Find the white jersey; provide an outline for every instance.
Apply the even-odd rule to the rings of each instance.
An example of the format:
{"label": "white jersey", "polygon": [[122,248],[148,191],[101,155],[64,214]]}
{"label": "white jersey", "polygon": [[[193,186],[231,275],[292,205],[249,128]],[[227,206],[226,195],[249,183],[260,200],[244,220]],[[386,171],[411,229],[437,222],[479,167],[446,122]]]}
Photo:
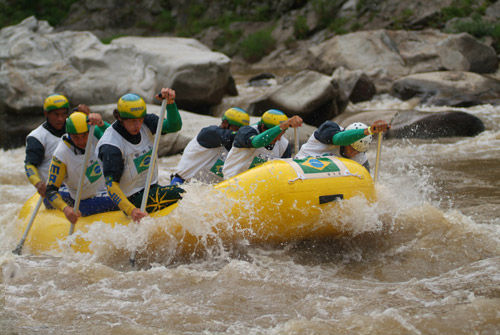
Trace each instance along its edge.
{"label": "white jersey", "polygon": [[60,137],[58,137],[53,134],[45,128],[44,128],[42,124],[28,134],[28,137],[34,137],[43,145],[44,149],[44,157],[42,163],[37,167],[40,178],[45,184],[47,181],[48,173],[53,154],[60,141]]}
{"label": "white jersey", "polygon": [[[332,155],[339,157],[342,157],[340,153],[340,146],[331,144],[326,144],[321,142],[316,139],[313,133],[305,144],[301,148],[295,157],[295,159],[303,159],[310,156],[317,157],[319,156]],[[366,153],[362,152],[349,159],[351,159],[355,161],[362,165],[363,165],[368,161]]]}
{"label": "white jersey", "polygon": [[[263,163],[269,160],[281,158],[288,146],[288,141],[283,135],[274,145],[273,149],[269,151],[266,147],[256,148],[240,148],[233,146],[228,154],[223,167],[223,173],[224,179],[228,179],[238,174]],[[253,128],[258,129],[258,125],[252,125]]]}
{"label": "white jersey", "polygon": [[[128,197],[144,189],[148,170],[150,163],[154,137],[152,133],[144,123],[140,129],[141,141],[137,144],[132,144],[120,135],[112,126],[108,127],[99,141],[96,148],[97,155],[100,147],[105,144],[111,145],[117,147],[121,152],[124,163],[124,169],[119,183],[122,191]],[[158,183],[158,164],[156,164],[152,178],[151,184]]]}
{"label": "white jersey", "polygon": [[227,152],[224,146],[222,146],[215,148],[207,148],[200,145],[195,137],[190,141],[186,147],[179,163],[176,168],[176,174],[187,181],[193,178],[206,183],[214,183],[222,180],[222,171],[221,171]]}
{"label": "white jersey", "polygon": [[[60,139],[59,143],[53,155],[66,166],[66,175],[64,181],[64,183],[67,187],[71,197],[75,200],[80,176],[84,160],[84,154],[76,154],[74,148],[62,139]],[[93,151],[89,153],[87,165],[85,171],[85,176],[83,183],[81,197],[82,200],[96,196],[99,193],[106,192],[106,187],[105,185],[101,167],[97,159],[97,154]],[[89,136],[89,141],[94,138]]]}

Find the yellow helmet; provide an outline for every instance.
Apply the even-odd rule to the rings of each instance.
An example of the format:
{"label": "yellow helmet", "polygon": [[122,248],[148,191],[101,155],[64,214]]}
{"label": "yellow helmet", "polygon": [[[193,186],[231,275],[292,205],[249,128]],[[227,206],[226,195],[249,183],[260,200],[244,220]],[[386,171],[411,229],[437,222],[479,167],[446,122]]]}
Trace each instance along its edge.
{"label": "yellow helmet", "polygon": [[231,109],[226,110],[222,118],[222,120],[226,120],[230,125],[239,126],[239,127],[249,125],[250,120],[249,116],[245,111],[241,109],[236,107],[229,108]]}
{"label": "yellow helmet", "polygon": [[87,121],[87,116],[85,113],[79,112],[74,112],[67,118],[66,123],[66,132],[69,134],[80,134],[85,133],[89,131],[89,129]]}
{"label": "yellow helmet", "polygon": [[49,112],[53,110],[65,108],[69,111],[69,104],[68,100],[65,96],[56,94],[54,94],[47,97],[44,102],[43,108],[45,112]]}
{"label": "yellow helmet", "polygon": [[122,96],[119,100],[117,105],[117,109],[120,117],[128,119],[134,119],[141,118],[145,117],[146,113],[146,104],[142,98],[138,94],[129,93]]}
{"label": "yellow helmet", "polygon": [[274,109],[270,109],[263,114],[261,118],[261,123],[263,123],[265,127],[269,129],[282,123],[288,120],[288,117],[281,111]]}

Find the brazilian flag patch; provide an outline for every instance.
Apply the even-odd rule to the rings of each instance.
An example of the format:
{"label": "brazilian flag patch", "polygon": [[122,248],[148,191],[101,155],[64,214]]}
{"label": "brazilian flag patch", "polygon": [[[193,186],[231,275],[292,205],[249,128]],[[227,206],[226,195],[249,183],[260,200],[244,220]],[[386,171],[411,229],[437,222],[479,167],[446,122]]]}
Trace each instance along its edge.
{"label": "brazilian flag patch", "polygon": [[148,169],[151,161],[152,148],[151,150],[140,156],[135,158],[133,161],[136,168],[137,173],[139,174]]}
{"label": "brazilian flag patch", "polygon": [[96,160],[94,163],[89,166],[86,170],[85,174],[90,183],[94,183],[95,182],[101,177],[102,173],[101,168],[98,162]]}
{"label": "brazilian flag patch", "polygon": [[223,177],[222,169],[224,164],[224,161],[219,158],[215,163],[210,170],[213,173],[220,177]]}
{"label": "brazilian flag patch", "polygon": [[309,157],[304,159],[298,160],[294,160],[300,167],[305,174],[323,173],[332,172],[339,172],[340,168],[331,160],[329,158],[313,157]]}

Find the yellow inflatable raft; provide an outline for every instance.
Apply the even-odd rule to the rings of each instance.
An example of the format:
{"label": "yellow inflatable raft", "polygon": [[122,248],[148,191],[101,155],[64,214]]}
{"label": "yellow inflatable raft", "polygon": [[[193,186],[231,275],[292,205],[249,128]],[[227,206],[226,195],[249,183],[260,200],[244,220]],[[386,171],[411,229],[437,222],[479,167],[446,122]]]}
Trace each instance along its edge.
{"label": "yellow inflatable raft", "polygon": [[[285,242],[302,239],[326,237],[339,234],[339,228],[334,224],[318,225],[322,211],[336,205],[339,200],[346,199],[359,195],[365,196],[369,200],[374,200],[374,185],[371,177],[366,169],[354,161],[330,156],[318,158],[311,157],[303,160],[286,159],[270,161],[214,186],[214,192],[219,193],[214,195],[227,200],[224,224],[216,224],[211,228],[223,241],[228,242],[244,238],[252,242]],[[58,239],[64,239],[68,234],[70,225],[62,212],[57,210],[47,210],[42,205],[25,243],[33,253],[41,253],[45,251],[58,248]],[[183,227],[181,220],[171,220],[165,217],[164,227],[151,242],[157,244],[165,243],[173,238],[177,240],[181,252],[193,252],[202,236],[198,236]],[[111,225],[119,224],[127,225],[132,221],[119,210],[80,218],[75,229],[86,232],[94,222],[101,221]],[[20,232],[23,232],[38,199],[38,195],[34,195],[25,204],[21,210],[19,217],[22,221]],[[79,238],[72,245],[73,250],[81,252],[89,252],[90,241]],[[153,217],[161,217],[167,216],[178,207],[178,203],[152,214]],[[218,208],[206,208],[215,212]]]}

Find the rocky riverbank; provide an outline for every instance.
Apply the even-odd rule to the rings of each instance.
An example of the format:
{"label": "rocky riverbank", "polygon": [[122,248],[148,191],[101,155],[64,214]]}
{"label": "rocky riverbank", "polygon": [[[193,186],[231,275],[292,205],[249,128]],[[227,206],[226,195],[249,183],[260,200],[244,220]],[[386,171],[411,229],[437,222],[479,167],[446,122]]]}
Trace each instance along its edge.
{"label": "rocky riverbank", "polygon": [[[341,116],[349,104],[370,100],[377,94],[388,93],[402,100],[412,99],[413,105],[470,106],[480,104],[497,104],[500,100],[500,85],[498,67],[498,57],[494,48],[468,34],[449,34],[431,29],[416,31],[377,29],[323,37],[322,41],[311,39],[298,51],[273,52],[257,63],[244,63],[237,55],[232,58],[225,54],[213,51],[196,39],[168,37],[124,37],[115,39],[109,44],[104,44],[91,32],[54,30],[47,22],[31,17],[17,25],[4,28],[0,31],[1,78],[0,85],[0,145],[5,148],[22,145],[26,134],[42,121],[41,108],[44,97],[54,92],[65,94],[73,104],[112,104],[124,93],[132,91],[139,93],[151,104],[153,95],[163,86],[173,87],[177,92],[177,102],[181,109],[201,114],[218,115],[230,105],[238,105],[257,117],[269,108],[278,108],[290,115],[300,114],[308,124],[315,126],[326,120]],[[438,126],[428,126],[425,133],[419,132],[420,127],[397,133],[396,137],[471,136],[483,130],[479,121],[448,113],[432,119],[461,125],[442,132]],[[238,95],[238,85],[255,87],[258,94]],[[261,74],[245,82],[233,79],[242,77],[241,73]],[[385,111],[384,117],[394,117],[397,111]],[[422,119],[406,117],[405,128],[408,121]]]}

